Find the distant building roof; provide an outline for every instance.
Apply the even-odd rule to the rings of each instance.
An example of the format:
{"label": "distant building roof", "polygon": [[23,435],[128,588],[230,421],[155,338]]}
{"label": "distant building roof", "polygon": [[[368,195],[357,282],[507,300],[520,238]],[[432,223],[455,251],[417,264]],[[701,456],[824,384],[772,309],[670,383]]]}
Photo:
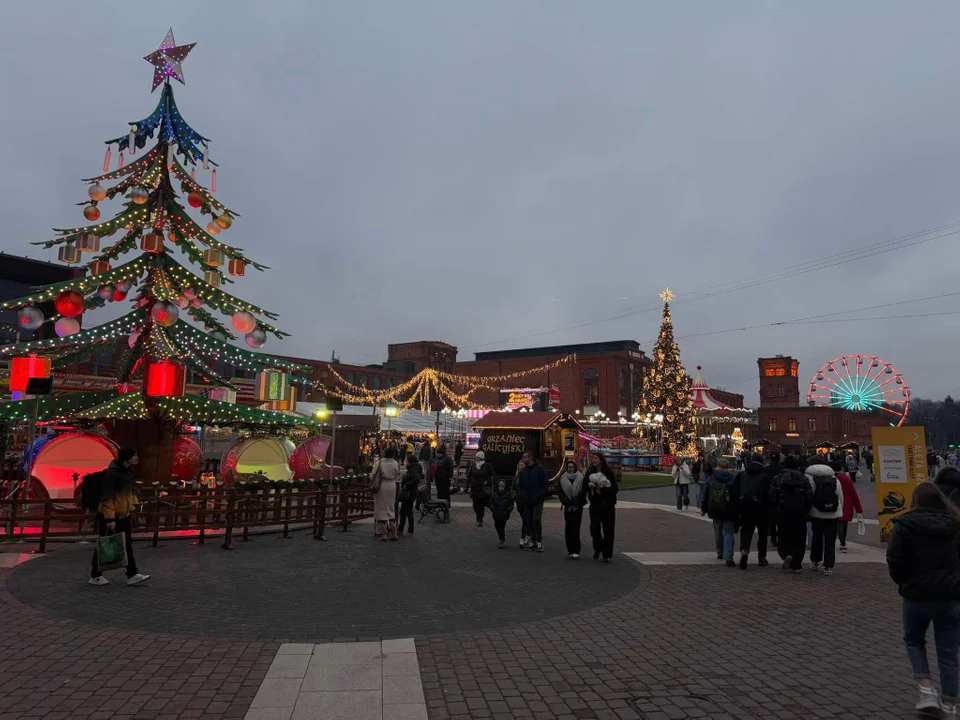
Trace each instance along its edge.
{"label": "distant building roof", "polygon": [[617,340],[600,342],[516,349],[480,352],[475,353],[475,360],[499,360],[548,356],[563,356],[573,354],[582,355],[605,354],[628,351],[640,352],[640,345],[637,341],[629,340]]}

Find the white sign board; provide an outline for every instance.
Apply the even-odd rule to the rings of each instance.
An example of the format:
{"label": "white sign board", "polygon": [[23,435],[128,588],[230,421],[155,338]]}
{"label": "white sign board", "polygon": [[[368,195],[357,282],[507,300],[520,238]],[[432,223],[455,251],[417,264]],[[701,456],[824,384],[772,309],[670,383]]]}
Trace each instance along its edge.
{"label": "white sign board", "polygon": [[878,449],[878,455],[880,475],[878,479],[883,483],[907,483],[909,479],[904,446],[889,446],[880,445]]}

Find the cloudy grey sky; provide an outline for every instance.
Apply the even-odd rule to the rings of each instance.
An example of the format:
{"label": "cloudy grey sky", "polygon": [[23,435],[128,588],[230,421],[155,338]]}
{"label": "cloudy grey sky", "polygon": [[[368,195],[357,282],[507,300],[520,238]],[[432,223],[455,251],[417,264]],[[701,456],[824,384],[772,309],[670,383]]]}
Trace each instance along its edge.
{"label": "cloudy grey sky", "polygon": [[[706,335],[702,334],[954,292],[958,267],[957,235],[703,300],[703,289],[748,281],[816,259],[960,220],[960,55],[955,42],[960,6],[951,0],[667,1],[471,0],[208,2],[169,0],[143,12],[126,2],[38,2],[5,4],[0,37],[0,126],[5,140],[0,250],[50,258],[27,243],[49,237],[49,227],[79,224],[84,177],[99,173],[105,140],[152,111],[150,54],[172,24],[179,43],[199,43],[184,65],[187,86],[174,88],[186,120],[213,140],[212,156],[221,163],[217,196],[244,215],[224,237],[274,269],[234,286],[240,296],[282,313],[280,324],[294,336],[265,350],[364,363],[384,360],[387,343],[436,338],[457,345],[464,360],[477,350],[633,338],[649,352],[661,319],[657,308],[595,325],[585,323],[650,307],[666,284],[677,292],[674,322],[687,369],[703,364],[709,382],[756,396],[756,357],[784,353],[800,358],[803,382],[825,361],[850,352],[878,355],[899,367],[917,396],[960,394],[954,360],[960,316],[799,325]],[[954,311],[960,296],[866,312],[862,316]]]}

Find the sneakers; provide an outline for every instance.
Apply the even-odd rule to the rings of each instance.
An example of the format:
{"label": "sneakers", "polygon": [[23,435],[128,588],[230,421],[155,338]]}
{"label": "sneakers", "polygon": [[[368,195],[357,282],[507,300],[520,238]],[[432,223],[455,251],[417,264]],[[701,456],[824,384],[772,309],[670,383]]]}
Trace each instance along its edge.
{"label": "sneakers", "polygon": [[742,570],[746,570],[748,565],[748,553],[742,551],[739,563],[739,568]]}
{"label": "sneakers", "polygon": [[580,555],[578,553],[574,553],[570,555],[570,558],[575,560],[579,559]]}
{"label": "sneakers", "polygon": [[98,586],[104,586],[110,584],[108,580],[102,576],[97,577],[92,577],[88,579],[88,584]]}
{"label": "sneakers", "polygon": [[505,545],[506,544],[502,541],[498,543],[498,549],[504,549]]}
{"label": "sneakers", "polygon": [[766,559],[767,558],[760,558],[758,561],[758,566],[761,567],[766,567],[770,564],[769,563]]}
{"label": "sneakers", "polygon": [[824,567],[823,572],[824,576],[832,576],[833,574],[833,569],[831,568]]}
{"label": "sneakers", "polygon": [[787,555],[784,559],[781,568],[784,570],[789,570],[793,559],[792,556]]}
{"label": "sneakers", "polygon": [[915,706],[916,711],[930,711],[935,715],[936,711],[940,709],[941,705],[938,691],[932,687],[928,687],[920,686],[919,691],[919,698]]}
{"label": "sneakers", "polygon": [[812,562],[810,568],[810,569],[814,571],[818,571],[820,568],[820,563],[818,562]]}
{"label": "sneakers", "polygon": [[726,561],[726,566],[729,567],[736,567],[737,563],[731,559]]}
{"label": "sneakers", "polygon": [[127,586],[132,586],[140,584],[150,579],[151,576],[146,574],[137,573],[137,574],[127,579]]}
{"label": "sneakers", "polygon": [[527,537],[522,537],[519,542],[519,546],[522,550],[526,548],[529,541]]}
{"label": "sneakers", "polygon": [[956,720],[957,716],[957,709],[956,704],[940,703],[939,708],[941,720]]}
{"label": "sneakers", "polygon": [[600,558],[600,553],[599,551],[595,551],[593,555],[593,559],[596,560]]}
{"label": "sneakers", "polygon": [[838,550],[842,553],[846,553],[847,552],[847,548],[845,545],[841,545]]}
{"label": "sneakers", "polygon": [[541,542],[537,542],[536,545],[536,552],[541,553],[545,552],[544,551],[543,543]]}
{"label": "sneakers", "polygon": [[602,560],[603,565],[604,564],[608,564],[611,563],[611,559],[609,558],[604,557]]}
{"label": "sneakers", "polygon": [[722,560],[724,559],[722,553],[717,553],[717,558],[718,560]]}

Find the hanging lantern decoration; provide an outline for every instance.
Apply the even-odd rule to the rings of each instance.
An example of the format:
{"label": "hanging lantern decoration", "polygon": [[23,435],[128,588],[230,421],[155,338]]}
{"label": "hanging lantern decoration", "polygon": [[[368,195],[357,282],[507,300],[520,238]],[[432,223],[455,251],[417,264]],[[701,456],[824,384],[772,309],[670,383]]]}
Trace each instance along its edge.
{"label": "hanging lantern decoration", "polygon": [[20,309],[18,313],[18,326],[23,329],[32,331],[40,328],[44,321],[44,317],[42,312],[39,308],[29,305]]}
{"label": "hanging lantern decoration", "polygon": [[203,203],[203,196],[198,191],[193,191],[188,194],[187,199],[190,206],[194,208],[199,208]]}
{"label": "hanging lantern decoration", "polygon": [[90,199],[96,202],[103,201],[106,197],[106,190],[98,183],[94,183],[88,187],[88,195]]}
{"label": "hanging lantern decoration", "polygon": [[257,323],[256,319],[252,313],[245,311],[238,311],[232,316],[231,321],[233,329],[240,333],[245,334],[252,332],[257,327]]}
{"label": "hanging lantern decoration", "polygon": [[146,393],[148,397],[183,397],[185,390],[185,367],[166,360],[161,361],[148,363],[145,376]]}
{"label": "hanging lantern decoration", "polygon": [[113,295],[114,291],[114,287],[109,285],[103,285],[98,288],[97,293],[100,298],[104,299],[108,299]]}
{"label": "hanging lantern decoration", "polygon": [[168,233],[167,236],[167,240],[171,242],[171,243],[175,243],[177,242],[177,238],[176,234],[172,228]]}
{"label": "hanging lantern decoration", "polygon": [[149,253],[158,254],[162,252],[164,248],[163,237],[160,233],[152,229],[149,232],[145,233],[141,236],[141,241],[140,246],[142,250]]}
{"label": "hanging lantern decoration", "polygon": [[232,217],[228,213],[224,213],[219,216],[215,218],[215,222],[220,228],[224,230],[229,229],[232,225]]}
{"label": "hanging lantern decoration", "polygon": [[203,260],[204,264],[210,267],[219,267],[223,265],[225,260],[225,255],[223,250],[215,248],[211,248],[203,251]]}
{"label": "hanging lantern decoration", "polygon": [[204,272],[204,279],[207,284],[212,287],[220,287],[222,283],[222,276],[220,272],[213,270]]}
{"label": "hanging lantern decoration", "polygon": [[80,329],[80,324],[75,318],[69,317],[62,317],[55,322],[55,331],[58,337],[66,337],[78,333]]}
{"label": "hanging lantern decoration", "polygon": [[105,158],[103,168],[103,173],[108,173],[110,169],[111,157],[111,148],[108,146],[105,153]]}
{"label": "hanging lantern decoration", "polygon": [[211,172],[211,193],[215,193],[217,189],[217,185],[216,181],[217,175],[217,171],[215,167]]}
{"label": "hanging lantern decoration", "polygon": [[93,233],[79,233],[77,240],[77,248],[82,252],[87,252],[91,253],[99,251],[100,237]]}
{"label": "hanging lantern decoration", "polygon": [[199,309],[203,307],[204,303],[202,298],[198,297],[195,297],[189,301],[191,307],[195,309]]}
{"label": "hanging lantern decoration", "polygon": [[120,291],[125,293],[129,291],[132,287],[132,282],[129,280],[123,280],[115,284],[116,289]]}
{"label": "hanging lantern decoration", "polygon": [[153,322],[161,327],[169,327],[175,324],[179,318],[179,310],[173,303],[163,300],[155,302],[151,310],[151,318]]}
{"label": "hanging lantern decoration", "polygon": [[130,128],[128,139],[128,151],[131,156],[135,154],[136,148],[136,142],[137,126],[135,125]]}
{"label": "hanging lantern decoration", "polygon": [[178,309],[185,309],[190,306],[190,301],[182,295],[178,295],[173,298],[172,302],[176,305]]}
{"label": "hanging lantern decoration", "polygon": [[11,392],[26,393],[28,382],[32,379],[50,379],[52,363],[50,358],[31,355],[27,357],[11,358],[10,363],[10,377],[9,386]]}
{"label": "hanging lantern decoration", "polygon": [[72,290],[65,290],[58,295],[55,300],[55,307],[58,313],[63,316],[69,318],[73,318],[82,314],[84,310],[84,300],[82,295]]}
{"label": "hanging lantern decoration", "polygon": [[128,337],[128,347],[133,348],[137,343],[140,337],[140,332],[137,330],[133,330]]}
{"label": "hanging lantern decoration", "polygon": [[149,199],[149,193],[147,189],[139,185],[137,185],[131,189],[129,197],[136,205],[142,205],[147,203]]}
{"label": "hanging lantern decoration", "polygon": [[68,264],[79,264],[81,259],[81,253],[79,249],[71,243],[67,243],[59,248],[58,257],[61,262]]}
{"label": "hanging lantern decoration", "polygon": [[84,207],[83,214],[86,220],[93,222],[99,220],[101,214],[99,210],[95,204],[91,204]]}
{"label": "hanging lantern decoration", "polygon": [[95,275],[108,272],[112,269],[110,263],[106,261],[100,260],[90,262],[89,266],[91,274]]}
{"label": "hanging lantern decoration", "polygon": [[212,236],[216,236],[221,232],[221,228],[215,221],[211,221],[206,228],[207,233]]}
{"label": "hanging lantern decoration", "polygon": [[203,144],[203,162],[202,166],[204,171],[209,170],[209,140]]}
{"label": "hanging lantern decoration", "polygon": [[258,374],[256,385],[256,397],[258,401],[286,400],[289,390],[289,382],[287,374],[285,372],[274,370],[266,370]]}
{"label": "hanging lantern decoration", "polygon": [[176,162],[176,155],[178,147],[176,142],[173,142],[168,145],[167,151],[167,163],[169,168],[172,168]]}
{"label": "hanging lantern decoration", "polygon": [[114,302],[119,302],[125,300],[127,297],[127,292],[123,291],[118,288],[114,288],[112,293],[111,300]]}
{"label": "hanging lantern decoration", "polygon": [[231,276],[239,277],[245,275],[245,263],[243,260],[235,259],[231,259],[228,264],[228,271]]}
{"label": "hanging lantern decoration", "polygon": [[245,335],[245,342],[247,346],[253,349],[257,349],[261,348],[266,344],[267,336],[265,331],[258,327]]}
{"label": "hanging lantern decoration", "polygon": [[189,300],[192,300],[197,297],[197,291],[192,287],[186,287],[182,289],[182,295]]}

